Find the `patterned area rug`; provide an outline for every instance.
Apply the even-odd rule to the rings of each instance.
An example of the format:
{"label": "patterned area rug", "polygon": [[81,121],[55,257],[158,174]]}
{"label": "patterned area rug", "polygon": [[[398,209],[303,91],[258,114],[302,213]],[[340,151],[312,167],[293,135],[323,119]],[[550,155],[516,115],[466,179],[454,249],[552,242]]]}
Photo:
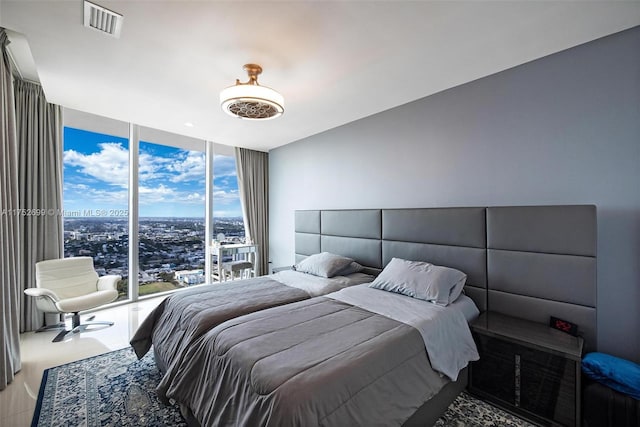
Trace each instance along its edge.
{"label": "patterned area rug", "polygon": [[154,391],[161,378],[160,373],[155,365],[152,351],[139,361],[130,347],[48,369],[44,373],[31,427],[43,426],[187,426],[177,407],[168,407],[159,402]]}
{"label": "patterned area rug", "polygon": [[[138,361],[130,347],[45,370],[31,426],[187,426],[176,406],[165,406],[158,401],[154,390],[160,379],[160,374],[155,365],[151,351],[144,358]],[[533,426],[516,417],[462,392],[436,424],[439,427],[474,427]]]}
{"label": "patterned area rug", "polygon": [[535,427],[535,425],[521,419],[507,412],[493,406],[470,395],[463,391],[450,406],[440,419],[436,422],[435,427],[505,427],[509,426],[518,427]]}

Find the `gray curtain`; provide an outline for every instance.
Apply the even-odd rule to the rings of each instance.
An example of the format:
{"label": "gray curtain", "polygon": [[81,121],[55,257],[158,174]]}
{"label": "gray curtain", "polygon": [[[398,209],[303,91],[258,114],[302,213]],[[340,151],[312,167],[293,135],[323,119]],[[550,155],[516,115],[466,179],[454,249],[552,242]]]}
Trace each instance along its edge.
{"label": "gray curtain", "polygon": [[[22,245],[22,253],[21,290],[36,286],[35,279],[35,263],[43,260],[63,257],[62,186],[62,114],[60,106],[47,103],[44,93],[40,85],[19,80],[14,82],[15,96],[16,122],[18,148],[19,204],[26,214],[19,216]],[[22,294],[21,320],[20,327],[21,332],[34,330],[43,325],[44,314],[36,309],[35,300]]]}
{"label": "gray curtain", "polygon": [[236,147],[235,152],[239,191],[242,205],[245,227],[245,233],[248,238],[258,245],[259,256],[257,266],[257,275],[268,274],[269,270],[268,262],[269,256],[268,252],[269,244],[268,221],[268,153]]}
{"label": "gray curtain", "polygon": [[19,226],[18,170],[13,81],[11,67],[6,49],[8,40],[4,29],[0,28],[0,48],[1,52],[0,63],[0,309],[0,330],[2,334],[0,344],[0,390],[4,390],[21,368],[19,340],[19,308],[22,291],[20,287],[20,270],[21,262]]}

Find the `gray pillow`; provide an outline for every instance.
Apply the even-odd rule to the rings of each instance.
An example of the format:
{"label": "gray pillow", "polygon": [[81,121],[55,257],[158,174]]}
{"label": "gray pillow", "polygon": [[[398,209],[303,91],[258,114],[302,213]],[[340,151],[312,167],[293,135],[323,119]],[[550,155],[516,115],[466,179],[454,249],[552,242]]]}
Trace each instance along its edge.
{"label": "gray pillow", "polygon": [[344,269],[340,270],[336,275],[343,276],[347,276],[351,274],[361,272],[364,268],[362,265],[354,261],[351,262],[351,263],[347,265]]}
{"label": "gray pillow", "polygon": [[458,270],[446,267],[438,266],[425,262],[403,260],[398,258],[393,258],[373,282],[369,285],[370,287],[401,294],[415,298],[429,301],[445,307],[459,297],[466,281],[466,274]]}
{"label": "gray pillow", "polygon": [[353,262],[353,259],[327,252],[317,253],[304,259],[294,266],[294,270],[301,272],[323,277],[330,278],[336,275],[343,270]]}

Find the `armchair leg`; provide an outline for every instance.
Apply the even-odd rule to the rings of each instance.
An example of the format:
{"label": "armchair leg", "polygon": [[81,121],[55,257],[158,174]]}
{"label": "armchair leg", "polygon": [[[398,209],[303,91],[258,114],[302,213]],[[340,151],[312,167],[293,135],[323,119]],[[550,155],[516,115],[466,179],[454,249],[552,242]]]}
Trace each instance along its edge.
{"label": "armchair leg", "polygon": [[64,329],[66,330],[62,330],[52,341],[53,342],[58,342],[62,341],[67,334],[72,331]]}
{"label": "armchair leg", "polygon": [[109,326],[113,326],[115,322],[107,321],[94,321],[90,322],[86,322],[79,325],[73,328],[71,332],[76,333],[86,330],[92,326],[97,325]]}
{"label": "armchair leg", "polygon": [[78,312],[74,312],[72,316],[72,329],[74,329],[80,325],[80,316]]}
{"label": "armchair leg", "polygon": [[[79,313],[72,313],[72,328],[68,330],[66,329],[62,330],[53,340],[52,342],[59,342],[63,340],[68,333],[78,333],[86,330],[90,327],[95,325],[112,326],[114,325],[114,322],[108,321],[92,321],[95,317],[95,315],[90,316],[84,323],[80,323],[80,317]],[[63,328],[66,328],[64,323],[59,325]]]}

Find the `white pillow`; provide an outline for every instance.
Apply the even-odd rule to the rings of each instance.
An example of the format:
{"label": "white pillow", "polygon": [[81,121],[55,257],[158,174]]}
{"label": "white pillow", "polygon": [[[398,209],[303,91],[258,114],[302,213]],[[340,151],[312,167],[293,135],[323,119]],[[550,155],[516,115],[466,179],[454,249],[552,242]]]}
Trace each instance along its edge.
{"label": "white pillow", "polygon": [[343,270],[353,262],[353,259],[327,252],[317,253],[304,259],[294,266],[294,270],[301,272],[328,278],[335,276]]}
{"label": "white pillow", "polygon": [[445,306],[457,299],[461,293],[467,278],[466,274],[456,269],[435,265],[425,262],[403,260],[399,258],[393,258],[370,285],[370,287],[401,294],[415,298],[432,302],[438,305]]}

